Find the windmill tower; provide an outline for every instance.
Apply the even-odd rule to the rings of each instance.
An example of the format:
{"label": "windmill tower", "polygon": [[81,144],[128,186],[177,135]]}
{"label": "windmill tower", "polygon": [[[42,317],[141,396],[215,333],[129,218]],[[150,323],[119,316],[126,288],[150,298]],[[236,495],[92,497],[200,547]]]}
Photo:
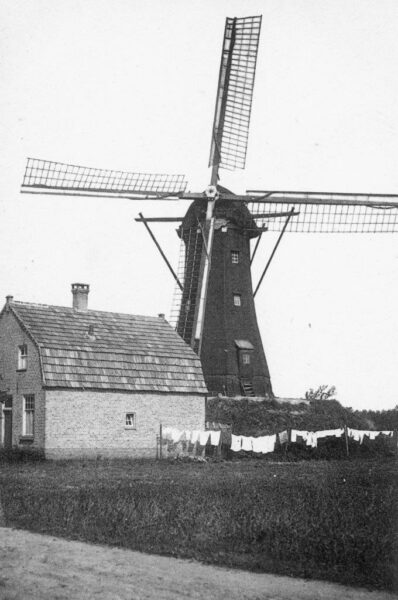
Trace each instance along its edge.
{"label": "windmill tower", "polygon": [[[204,192],[196,193],[187,192],[185,177],[180,175],[146,174],[88,168],[35,159],[28,159],[21,192],[113,197],[141,200],[176,199],[192,201],[185,215],[179,218],[145,218],[141,212],[137,221],[144,224],[176,281],[176,294],[173,313],[175,326],[179,334],[200,355],[208,391],[232,395],[272,395],[271,381],[257,322],[254,299],[270,262],[285,232],[364,233],[398,232],[398,195],[329,193],[255,190],[237,196],[220,185],[220,169],[244,168],[245,164],[257,55],[261,25],[261,16],[243,18],[226,18],[209,162],[211,173],[209,184]],[[152,222],[177,222],[181,246],[179,270],[175,273],[150,228]],[[278,240],[260,279],[253,292],[251,265],[263,234],[267,230],[280,232]]]}

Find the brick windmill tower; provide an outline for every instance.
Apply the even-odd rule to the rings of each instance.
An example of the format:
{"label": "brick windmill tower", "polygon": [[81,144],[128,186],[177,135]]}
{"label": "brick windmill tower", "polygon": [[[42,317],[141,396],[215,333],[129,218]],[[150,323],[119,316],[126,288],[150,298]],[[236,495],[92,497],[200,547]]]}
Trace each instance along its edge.
{"label": "brick windmill tower", "polygon": [[[90,168],[37,159],[28,159],[21,192],[29,193],[111,197],[139,200],[186,200],[191,202],[185,216],[178,218],[145,218],[141,212],[138,220],[146,227],[176,282],[176,291],[172,314],[178,333],[200,356],[209,392],[231,395],[245,395],[272,396],[271,381],[257,322],[254,299],[272,258],[285,232],[352,233],[393,233],[398,231],[398,195],[256,190],[238,196],[220,185],[220,169],[243,169],[245,165],[261,20],[260,16],[242,18],[226,18],[209,162],[211,168],[210,183],[204,192],[196,193],[187,192],[185,178],[181,175],[147,174]],[[166,223],[177,222],[181,246],[179,266],[176,274],[150,227],[151,222]],[[251,265],[264,231],[278,231],[279,236],[258,283],[253,291]]]}

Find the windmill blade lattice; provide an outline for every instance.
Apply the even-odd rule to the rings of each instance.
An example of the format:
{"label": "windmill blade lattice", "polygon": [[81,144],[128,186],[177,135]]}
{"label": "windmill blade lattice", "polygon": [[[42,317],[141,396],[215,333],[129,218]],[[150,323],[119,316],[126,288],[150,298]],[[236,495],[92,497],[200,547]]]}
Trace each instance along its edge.
{"label": "windmill blade lattice", "polygon": [[261,16],[242,18],[227,18],[225,28],[214,120],[210,155],[209,166],[216,165],[231,170],[245,167],[249,127],[259,39],[261,26]]}
{"label": "windmill blade lattice", "polygon": [[157,197],[183,194],[187,185],[184,175],[138,173],[86,167],[39,159],[28,158],[22,185],[22,191],[33,193],[62,193],[70,195],[102,195],[124,197],[130,198],[136,196],[142,197],[147,195]]}
{"label": "windmill blade lattice", "polygon": [[286,227],[286,232],[297,233],[394,233],[398,232],[398,195],[364,194],[346,194],[303,192],[263,192],[248,192],[259,196],[255,199],[253,195],[247,204],[258,226],[266,226],[269,231],[281,231],[285,225],[287,213],[294,207],[295,214]]}
{"label": "windmill blade lattice", "polygon": [[189,343],[193,340],[194,332],[195,316],[197,296],[200,282],[199,275],[200,264],[203,247],[203,236],[200,227],[194,226],[182,232],[178,265],[177,270],[177,275],[183,286],[183,291],[177,285],[175,286],[170,314],[170,323],[176,330],[183,339]]}

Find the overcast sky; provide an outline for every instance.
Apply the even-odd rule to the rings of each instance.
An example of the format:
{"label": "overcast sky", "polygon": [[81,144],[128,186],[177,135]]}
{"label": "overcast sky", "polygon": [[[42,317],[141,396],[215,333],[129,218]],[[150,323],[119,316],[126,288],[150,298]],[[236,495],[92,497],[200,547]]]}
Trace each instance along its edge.
{"label": "overcast sky", "polygon": [[[0,129],[0,298],[12,293],[16,300],[64,305],[71,305],[70,283],[90,283],[90,308],[153,315],[170,312],[174,283],[145,230],[133,220],[141,210],[147,216],[184,215],[187,202],[153,203],[111,199],[71,198],[19,194],[26,156],[97,167],[136,171],[186,173],[191,191],[203,191],[209,182],[208,157],[225,17],[263,15],[246,169],[235,173],[221,171],[221,184],[239,193],[249,189],[317,190],[343,192],[398,193],[398,3],[394,0],[199,0],[0,0],[1,73]],[[276,396],[298,397],[319,384],[336,385],[341,403],[356,408],[390,408],[398,404],[398,234],[364,235],[289,234],[282,243],[256,297],[258,318]],[[171,261],[176,265],[180,245],[173,226],[158,225],[155,230]],[[274,234],[267,234],[255,259],[253,279],[257,281],[275,241]]]}

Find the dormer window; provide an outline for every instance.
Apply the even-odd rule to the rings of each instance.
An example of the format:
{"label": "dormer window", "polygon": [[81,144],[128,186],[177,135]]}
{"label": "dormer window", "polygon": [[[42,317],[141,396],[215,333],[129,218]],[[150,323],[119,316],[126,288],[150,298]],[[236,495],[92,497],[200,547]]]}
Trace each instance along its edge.
{"label": "dormer window", "polygon": [[25,344],[18,346],[18,370],[26,370],[27,368],[27,352],[28,354],[27,345]]}

